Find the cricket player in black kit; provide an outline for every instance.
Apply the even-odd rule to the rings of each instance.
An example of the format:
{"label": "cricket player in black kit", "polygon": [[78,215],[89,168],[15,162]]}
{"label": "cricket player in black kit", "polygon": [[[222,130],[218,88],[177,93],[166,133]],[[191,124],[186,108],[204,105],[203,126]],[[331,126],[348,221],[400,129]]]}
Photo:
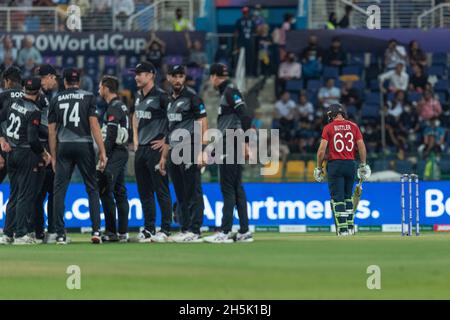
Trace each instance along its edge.
{"label": "cricket player in black kit", "polygon": [[63,73],[65,89],[53,98],[50,104],[49,121],[49,143],[52,156],[52,165],[55,173],[54,184],[54,222],[57,235],[56,244],[66,244],[66,236],[64,227],[65,197],[75,165],[78,167],[83,178],[88,196],[90,216],[92,225],[92,243],[101,243],[100,226],[100,203],[96,172],[95,152],[93,145],[93,136],[99,149],[99,163],[98,168],[101,172],[105,169],[107,160],[105,148],[96,112],[96,106],[95,97],[92,93],[84,91],[79,88],[80,74],[77,69],[66,69]]}
{"label": "cricket player in black kit", "polygon": [[[50,163],[43,170],[39,170],[39,174],[37,186],[37,195],[35,207],[35,218],[31,220],[30,232],[34,232],[37,241],[43,241],[48,244],[56,242],[56,233],[54,229],[53,216],[53,195],[54,173]],[[47,150],[49,150],[48,139],[48,117],[50,101],[58,86],[57,79],[57,72],[51,65],[45,64],[38,67],[38,74],[41,79],[41,91],[38,100],[38,106],[41,111],[41,124],[39,132],[41,142]],[[47,204],[48,232],[46,236],[44,233],[44,202],[47,197]]]}
{"label": "cricket player in black kit", "polygon": [[[221,231],[212,236],[205,237],[205,242],[216,243],[233,243],[235,238],[237,242],[252,242],[253,238],[249,228],[246,194],[242,185],[242,160],[238,161],[238,154],[244,155],[248,149],[244,139],[244,131],[249,130],[251,122],[243,96],[229,79],[229,73],[226,65],[222,64],[213,64],[210,69],[210,81],[214,88],[218,90],[221,96],[218,117],[218,128],[221,132],[223,136],[223,164],[219,164],[220,184],[224,202]],[[231,232],[233,221],[233,214],[235,207],[237,208],[240,226],[240,230],[236,235],[232,235]],[[241,133],[235,131],[243,128]],[[228,150],[227,147],[233,148],[235,150]],[[237,138],[241,134],[241,139]]]}
{"label": "cricket player in black kit", "polygon": [[[169,67],[169,78],[173,91],[168,111],[169,127],[168,144],[164,149],[164,155],[161,159],[160,170],[165,171],[167,160],[169,174],[173,183],[181,216],[181,232],[168,239],[173,242],[204,242],[199,233],[203,221],[203,213],[204,209],[203,194],[201,183],[201,169],[205,164],[205,154],[202,149],[206,146],[203,137],[208,125],[205,105],[200,97],[191,89],[185,86],[186,78],[186,71],[183,65],[174,65]],[[194,134],[201,135],[199,140],[203,144],[198,148],[194,147]],[[175,158],[183,156],[183,161],[179,164],[175,164]],[[201,132],[194,132],[195,127],[201,128]],[[191,153],[189,154],[180,154],[179,150]],[[196,149],[200,149],[196,155]]]}
{"label": "cricket player in black kit", "polygon": [[4,236],[0,240],[1,244],[27,245],[36,243],[33,237],[28,236],[29,219],[34,215],[34,205],[29,205],[34,203],[36,196],[37,168],[40,161],[44,161],[47,165],[51,160],[51,156],[44,148],[39,139],[38,133],[40,124],[41,113],[36,103],[38,97],[41,84],[38,77],[26,79],[24,83],[25,94],[23,98],[19,98],[11,101],[11,105],[1,111],[0,118],[0,122],[6,121],[7,126],[5,137],[0,137],[0,142],[2,150],[7,153],[8,173],[10,180],[10,196],[6,211],[6,218],[4,230]]}
{"label": "cricket player in black kit", "polygon": [[[119,82],[116,77],[108,76],[104,76],[101,80],[99,86],[99,95],[109,104],[104,116],[104,126],[102,130],[108,162],[104,172],[97,171],[99,182],[100,195],[105,215],[105,232],[102,238],[102,242],[113,242],[117,241],[124,242],[128,242],[128,222],[129,206],[126,186],[125,183],[125,172],[128,159],[128,150],[126,146],[128,141],[129,120],[128,109],[118,96]],[[117,235],[116,210],[118,215],[118,233]]]}
{"label": "cricket player in black kit", "polygon": [[[0,93],[0,111],[10,106],[12,100],[23,97],[22,86],[21,81],[22,83],[21,73],[20,69],[16,67],[10,67],[3,72],[3,87],[6,89]],[[0,183],[2,183],[7,174],[6,155],[2,150],[0,153]],[[6,130],[5,123],[3,123],[1,130]]]}
{"label": "cricket player in black kit", "polygon": [[[136,75],[135,78],[137,86],[140,89],[137,95],[135,103],[135,111],[133,117],[133,138],[136,152],[135,159],[135,164],[136,180],[144,214],[144,229],[138,234],[138,242],[166,242],[170,234],[170,228],[172,220],[172,209],[168,177],[162,174],[158,167],[168,131],[168,127],[167,110],[169,102],[169,95],[155,85],[156,68],[149,62],[142,62],[136,66],[135,71]],[[157,234],[155,228],[156,212],[156,207],[154,198],[155,192],[161,212],[161,229]]]}

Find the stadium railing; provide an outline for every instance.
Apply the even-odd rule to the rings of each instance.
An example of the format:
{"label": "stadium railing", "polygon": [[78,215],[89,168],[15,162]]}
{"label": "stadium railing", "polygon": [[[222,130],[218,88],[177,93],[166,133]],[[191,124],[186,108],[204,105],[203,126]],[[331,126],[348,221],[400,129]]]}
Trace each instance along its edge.
{"label": "stadium railing", "polygon": [[346,6],[351,6],[353,10],[350,16],[350,28],[366,28],[366,24],[368,16],[367,9],[370,5],[377,5],[380,9],[381,28],[413,28],[418,27],[418,17],[423,12],[435,8],[435,0],[416,0],[412,2],[411,0],[388,0],[375,2],[371,0],[361,0],[356,3],[350,0],[338,0],[333,2],[329,1],[309,1],[308,6],[309,6],[308,25],[308,29],[324,29],[331,12],[335,12],[339,20],[344,16]]}
{"label": "stadium railing", "polygon": [[12,32],[17,31],[23,31],[27,32],[34,31],[58,31],[61,11],[55,7],[0,7],[0,31]]}
{"label": "stadium railing", "polygon": [[450,3],[442,3],[426,11],[419,15],[417,19],[417,23],[419,28],[427,29],[436,28],[446,28],[450,27]]}

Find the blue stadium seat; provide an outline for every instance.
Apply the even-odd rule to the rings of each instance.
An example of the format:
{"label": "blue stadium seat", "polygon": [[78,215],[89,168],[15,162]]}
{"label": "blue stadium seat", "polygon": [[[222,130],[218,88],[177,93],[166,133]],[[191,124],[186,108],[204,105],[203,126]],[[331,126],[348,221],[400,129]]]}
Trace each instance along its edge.
{"label": "blue stadium seat", "polygon": [[395,94],[396,93],[391,92],[390,91],[387,95],[387,100],[392,102],[393,100],[394,102]]}
{"label": "blue stadium seat", "polygon": [[397,160],[395,163],[395,167],[396,171],[402,174],[412,173],[412,165],[410,161],[404,160]]}
{"label": "blue stadium seat", "polygon": [[353,74],[361,76],[361,72],[362,68],[360,66],[356,65],[350,65],[348,66],[344,66],[342,69],[342,75],[351,75]]}
{"label": "blue stadium seat", "polygon": [[446,173],[446,174],[450,173],[450,161],[448,160],[444,160],[442,159],[439,163],[439,167],[441,171],[441,173]]}
{"label": "blue stadium seat", "polygon": [[363,53],[354,53],[350,55],[349,63],[352,65],[355,65],[364,66],[365,60],[365,54]]}
{"label": "blue stadium seat", "polygon": [[290,92],[290,99],[297,103],[299,100],[299,93],[297,92]]}
{"label": "blue stadium seat", "polygon": [[367,94],[366,93],[365,102],[367,104],[380,104],[380,93],[378,92],[371,92]]}
{"label": "blue stadium seat", "polygon": [[39,32],[40,30],[40,18],[37,16],[29,16],[31,17],[27,17],[25,21],[25,31],[28,32]]}
{"label": "blue stadium seat", "polygon": [[98,69],[99,64],[98,57],[99,56],[88,56],[90,57],[85,57],[84,62],[84,66],[88,68]]}
{"label": "blue stadium seat", "polygon": [[202,78],[203,74],[203,69],[201,68],[188,68],[187,71],[187,75],[191,76],[194,80],[196,80]]}
{"label": "blue stadium seat", "polygon": [[379,159],[381,160],[375,160],[373,166],[373,171],[375,172],[388,170],[390,167],[390,163],[388,160],[384,159]]}
{"label": "blue stadium seat", "polygon": [[318,99],[317,92],[315,91],[311,91],[307,90],[306,92],[309,102],[314,105],[317,105],[318,101]]}
{"label": "blue stadium seat", "polygon": [[447,94],[446,92],[442,92],[440,91],[435,93],[438,95],[440,103],[442,104],[446,104],[447,102]]}
{"label": "blue stadium seat", "polygon": [[436,75],[436,76],[441,78],[444,77],[445,71],[445,70],[444,66],[440,66],[433,65],[429,67],[427,71],[428,75]]}
{"label": "blue stadium seat", "polygon": [[57,65],[57,57],[55,56],[44,56],[43,58],[43,62],[44,64]]}
{"label": "blue stadium seat", "polygon": [[433,53],[432,58],[432,65],[436,65],[445,66],[447,65],[447,53]]}
{"label": "blue stadium seat", "polygon": [[374,53],[370,53],[370,64],[373,65],[378,65],[380,61],[380,59],[378,55]]}
{"label": "blue stadium seat", "polygon": [[183,64],[183,60],[184,60],[183,56],[177,55],[169,55],[164,58],[166,64],[171,65],[179,64]]}
{"label": "blue stadium seat", "polygon": [[449,84],[447,80],[441,79],[439,80],[438,80],[434,87],[434,90],[437,91],[448,91],[449,87]]}
{"label": "blue stadium seat", "polygon": [[300,91],[303,87],[303,81],[301,80],[290,80],[286,82],[286,88],[284,88],[288,91],[292,91],[296,92]]}
{"label": "blue stadium seat", "polygon": [[105,56],[104,58],[105,68],[108,67],[115,67],[119,64],[119,60],[118,57],[114,56]]}
{"label": "blue stadium seat", "polygon": [[347,106],[346,111],[349,116],[354,118],[356,116],[357,112],[357,110],[355,106],[349,105],[351,106]]}
{"label": "blue stadium seat", "polygon": [[335,67],[326,66],[323,70],[323,76],[325,79],[330,78],[338,79],[339,77],[339,68]]}
{"label": "blue stadium seat", "polygon": [[408,92],[408,101],[413,102],[417,102],[421,100],[423,95],[421,93],[415,92]]}
{"label": "blue stadium seat", "polygon": [[353,88],[360,90],[364,90],[365,89],[365,85],[364,81],[360,80],[353,82]]}
{"label": "blue stadium seat", "polygon": [[66,68],[77,67],[77,57],[73,56],[63,56],[63,66]]}
{"label": "blue stadium seat", "polygon": [[380,116],[380,109],[379,104],[364,104],[362,108],[362,117],[365,118],[373,118],[378,119]]}
{"label": "blue stadium seat", "polygon": [[85,71],[88,76],[93,80],[95,86],[96,83],[99,79],[99,70],[95,68],[85,67]]}
{"label": "blue stadium seat", "polygon": [[416,166],[416,171],[419,176],[420,179],[422,179],[424,175],[426,165],[426,161],[424,160],[419,160]]}
{"label": "blue stadium seat", "polygon": [[138,57],[134,55],[130,55],[132,56],[128,56],[126,60],[126,66],[129,68],[134,68],[139,62],[139,57]]}
{"label": "blue stadium seat", "polygon": [[321,81],[319,80],[308,80],[307,85],[307,90],[314,91],[318,91],[320,89],[321,85]]}
{"label": "blue stadium seat", "polygon": [[372,79],[370,80],[369,89],[372,91],[378,91],[380,87],[378,79]]}
{"label": "blue stadium seat", "polygon": [[122,85],[124,89],[127,89],[132,91],[133,93],[136,89],[136,83],[134,78],[134,74],[128,71],[124,71],[122,74]]}
{"label": "blue stadium seat", "polygon": [[103,73],[105,75],[110,75],[115,76],[117,74],[117,70],[116,66],[109,66],[104,68]]}

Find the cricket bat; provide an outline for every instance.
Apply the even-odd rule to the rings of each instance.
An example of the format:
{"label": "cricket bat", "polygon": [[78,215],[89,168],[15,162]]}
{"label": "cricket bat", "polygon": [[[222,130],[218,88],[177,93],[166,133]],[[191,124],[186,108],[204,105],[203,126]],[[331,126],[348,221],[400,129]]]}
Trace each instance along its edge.
{"label": "cricket bat", "polygon": [[356,211],[362,194],[362,184],[363,180],[361,178],[355,189],[352,197],[353,207],[353,215]]}

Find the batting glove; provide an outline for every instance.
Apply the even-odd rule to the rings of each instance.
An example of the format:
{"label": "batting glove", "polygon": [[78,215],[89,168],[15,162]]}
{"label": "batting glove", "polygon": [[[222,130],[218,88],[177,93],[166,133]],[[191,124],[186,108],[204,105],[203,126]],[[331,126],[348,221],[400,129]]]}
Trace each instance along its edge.
{"label": "batting glove", "polygon": [[314,169],[314,177],[317,182],[322,182],[324,180],[323,169],[318,167]]}
{"label": "batting glove", "polygon": [[364,163],[361,163],[357,171],[357,175],[359,179],[366,180],[371,176],[371,170],[370,166]]}

